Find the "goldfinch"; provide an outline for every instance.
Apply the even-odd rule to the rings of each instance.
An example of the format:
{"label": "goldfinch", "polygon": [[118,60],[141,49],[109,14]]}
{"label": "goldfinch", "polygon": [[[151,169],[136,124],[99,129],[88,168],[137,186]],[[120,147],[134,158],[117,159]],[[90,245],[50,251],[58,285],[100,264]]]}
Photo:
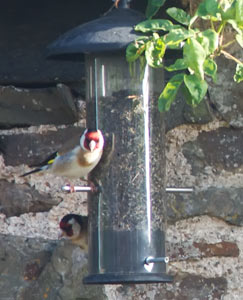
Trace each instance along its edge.
{"label": "goldfinch", "polygon": [[88,252],[88,217],[75,214],[66,214],[61,220],[59,224],[61,231],[59,238],[64,237],[70,239],[73,244],[77,245],[82,249]]}
{"label": "goldfinch", "polygon": [[104,138],[100,130],[96,130],[86,129],[82,135],[80,139],[80,144],[70,149],[68,144],[64,145],[64,149],[60,151],[54,153],[50,156],[42,163],[34,169],[22,175],[22,177],[38,172],[42,172],[47,171],[51,173],[69,178],[82,178],[84,177],[93,170],[100,160],[103,152],[104,142]]}

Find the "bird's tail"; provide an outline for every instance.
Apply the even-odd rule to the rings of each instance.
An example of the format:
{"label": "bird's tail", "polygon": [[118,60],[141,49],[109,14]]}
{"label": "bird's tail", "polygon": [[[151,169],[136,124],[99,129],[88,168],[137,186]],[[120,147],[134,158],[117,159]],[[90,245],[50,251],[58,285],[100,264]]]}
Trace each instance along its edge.
{"label": "bird's tail", "polygon": [[41,166],[43,167],[39,167],[23,174],[21,175],[20,176],[20,177],[24,177],[34,173],[40,172],[45,170],[46,168],[47,170],[47,166]]}

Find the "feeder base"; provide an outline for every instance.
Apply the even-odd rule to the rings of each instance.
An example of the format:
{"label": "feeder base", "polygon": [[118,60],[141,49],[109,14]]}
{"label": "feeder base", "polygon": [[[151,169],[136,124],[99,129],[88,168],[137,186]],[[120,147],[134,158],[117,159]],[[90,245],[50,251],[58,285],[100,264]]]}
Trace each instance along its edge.
{"label": "feeder base", "polygon": [[143,274],[139,273],[129,274],[125,274],[111,273],[109,274],[95,274],[86,276],[83,280],[84,285],[85,284],[132,284],[153,283],[169,283],[173,281],[173,276],[169,275],[165,273],[148,273]]}

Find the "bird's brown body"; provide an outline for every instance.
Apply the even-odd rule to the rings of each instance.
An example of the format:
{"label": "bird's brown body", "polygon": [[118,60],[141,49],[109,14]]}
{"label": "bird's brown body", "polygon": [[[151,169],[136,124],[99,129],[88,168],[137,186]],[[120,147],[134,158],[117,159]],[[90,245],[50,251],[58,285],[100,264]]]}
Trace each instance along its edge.
{"label": "bird's brown body", "polygon": [[64,176],[70,178],[80,178],[84,177],[91,172],[93,168],[97,165],[102,155],[103,151],[100,149],[96,149],[92,152],[83,150],[79,145],[71,151],[57,157],[49,171],[54,174],[61,176]]}
{"label": "bird's brown body", "polygon": [[77,236],[73,237],[70,238],[71,242],[76,245],[80,247],[80,248],[86,252],[88,252],[88,232],[86,231],[82,232],[81,230]]}
{"label": "bird's brown body", "polygon": [[83,178],[91,172],[100,160],[103,152],[104,140],[103,136],[100,130],[90,130],[86,129],[80,139],[80,143],[76,143],[73,148],[73,143],[67,142],[60,151],[54,153],[43,163],[38,167],[33,170],[22,175],[22,176],[26,176],[38,172],[43,172],[47,171],[56,175],[71,178]]}

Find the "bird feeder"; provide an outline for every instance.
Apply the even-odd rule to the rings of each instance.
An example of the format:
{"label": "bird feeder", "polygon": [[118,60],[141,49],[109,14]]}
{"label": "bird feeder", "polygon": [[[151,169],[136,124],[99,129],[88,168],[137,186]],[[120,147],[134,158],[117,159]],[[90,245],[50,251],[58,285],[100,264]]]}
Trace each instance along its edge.
{"label": "bird feeder", "polygon": [[103,157],[101,162],[91,175],[90,179],[99,186],[99,192],[88,194],[89,232],[89,275],[83,279],[86,284],[138,283],[167,282],[172,281],[172,277],[166,274],[166,266],[167,260],[165,249],[166,199],[165,174],[165,146],[164,117],[158,110],[157,101],[163,79],[163,71],[141,66],[139,62],[129,66],[125,57],[126,46],[138,37],[133,29],[136,24],[144,20],[144,15],[128,8],[127,1],[121,1],[119,8],[112,11],[100,18],[75,28],[62,36],[48,47],[48,56],[61,57],[85,53],[86,83],[87,127],[98,128],[106,135],[106,144]]}

